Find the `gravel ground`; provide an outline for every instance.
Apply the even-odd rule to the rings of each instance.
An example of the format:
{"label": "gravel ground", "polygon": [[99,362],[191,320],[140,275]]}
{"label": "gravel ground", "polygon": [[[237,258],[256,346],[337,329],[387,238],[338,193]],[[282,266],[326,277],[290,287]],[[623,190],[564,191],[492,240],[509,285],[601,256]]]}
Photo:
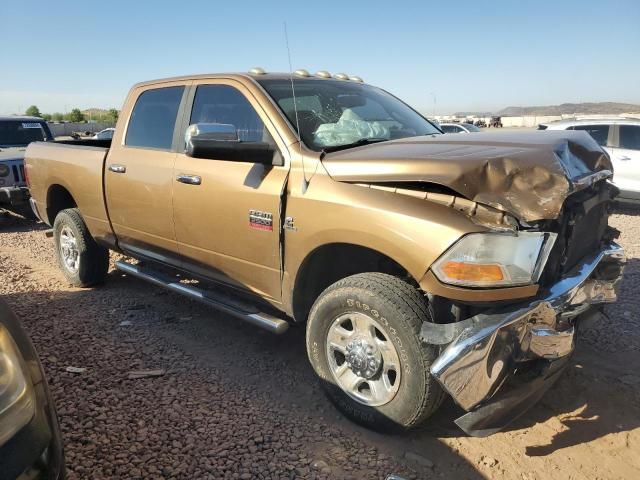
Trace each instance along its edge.
{"label": "gravel ground", "polygon": [[[451,422],[461,413],[449,400],[438,416],[420,431],[390,437],[365,430],[345,420],[321,393],[305,355],[303,328],[294,328],[279,338],[175,295],[112,271],[106,286],[94,289],[69,288],[54,263],[51,239],[44,238],[43,227],[10,215],[0,216],[0,293],[23,321],[39,351],[57,406],[65,442],[68,479],[137,478],[205,479],[210,478],[331,478],[380,479],[393,472],[407,478],[502,478],[531,480],[549,478],[640,478],[640,360],[637,355],[640,345],[640,211],[626,210],[613,216],[611,223],[622,231],[621,241],[630,257],[619,303],[606,309],[610,319],[583,335],[571,367],[542,401],[508,430],[485,439],[466,438]],[[162,376],[129,379],[131,370],[163,369]],[[69,366],[87,369],[79,374],[65,370]]]}

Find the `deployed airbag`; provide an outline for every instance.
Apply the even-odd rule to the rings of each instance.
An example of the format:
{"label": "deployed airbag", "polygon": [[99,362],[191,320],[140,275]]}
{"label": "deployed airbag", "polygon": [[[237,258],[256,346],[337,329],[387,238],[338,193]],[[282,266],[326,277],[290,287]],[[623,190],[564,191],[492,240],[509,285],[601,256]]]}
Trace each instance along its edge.
{"label": "deployed airbag", "polygon": [[337,123],[328,123],[320,125],[314,133],[314,143],[319,146],[323,147],[350,144],[362,139],[390,139],[390,129],[378,121],[365,121],[350,109],[345,109]]}

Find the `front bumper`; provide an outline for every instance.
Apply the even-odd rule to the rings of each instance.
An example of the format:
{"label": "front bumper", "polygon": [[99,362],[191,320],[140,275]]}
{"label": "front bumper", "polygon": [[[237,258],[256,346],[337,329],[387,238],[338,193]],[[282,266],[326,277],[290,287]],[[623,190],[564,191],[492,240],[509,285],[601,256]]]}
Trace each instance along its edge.
{"label": "front bumper", "polygon": [[0,206],[4,205],[8,205],[12,207],[23,205],[28,201],[30,197],[29,190],[27,187],[19,187],[14,186],[10,187],[0,187]]}
{"label": "front bumper", "polygon": [[[470,412],[455,422],[468,433],[475,436],[485,436],[501,429],[535,403],[559,376],[574,348],[577,317],[587,314],[593,305],[615,302],[617,298],[617,290],[626,260],[623,249],[613,242],[607,247],[585,259],[564,278],[539,295],[535,300],[483,313],[458,323],[440,325],[429,323],[422,324],[421,338],[425,343],[447,346],[431,366],[431,373],[460,406]],[[527,382],[517,389],[507,392],[498,392],[521,370],[527,370]]]}

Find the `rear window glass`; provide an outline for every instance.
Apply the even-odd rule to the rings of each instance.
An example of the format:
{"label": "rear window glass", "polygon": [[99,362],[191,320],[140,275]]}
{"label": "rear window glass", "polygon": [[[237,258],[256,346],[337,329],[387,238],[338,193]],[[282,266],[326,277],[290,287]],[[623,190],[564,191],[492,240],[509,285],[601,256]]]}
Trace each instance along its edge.
{"label": "rear window glass", "polygon": [[125,145],[132,146],[167,150],[171,149],[177,114],[184,90],[182,86],[148,90],[142,93],[138,98],[132,113],[127,131]]}
{"label": "rear window glass", "polygon": [[577,125],[572,128],[575,130],[580,130],[587,131],[594,139],[600,146],[606,146],[609,132],[609,125]]}
{"label": "rear window glass", "polygon": [[619,130],[619,142],[621,148],[636,150],[640,150],[640,126],[624,125],[620,125]]}
{"label": "rear window glass", "polygon": [[0,121],[0,147],[15,147],[26,146],[30,143],[36,141],[42,141],[50,139],[50,137],[45,129],[46,127],[43,123],[31,121],[17,121],[11,120],[9,121]]}

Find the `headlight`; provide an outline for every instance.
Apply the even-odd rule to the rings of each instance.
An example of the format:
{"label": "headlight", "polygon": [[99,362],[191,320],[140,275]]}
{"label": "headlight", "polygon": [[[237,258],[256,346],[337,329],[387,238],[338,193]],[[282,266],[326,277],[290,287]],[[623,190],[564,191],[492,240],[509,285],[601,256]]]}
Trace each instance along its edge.
{"label": "headlight", "polygon": [[0,325],[0,447],[33,418],[35,407],[35,400],[30,381],[25,376],[25,365],[16,345],[8,331],[4,326]]}
{"label": "headlight", "polygon": [[8,166],[9,165],[1,164],[0,165],[0,177],[5,177],[9,175],[10,170]]}
{"label": "headlight", "polygon": [[444,283],[463,286],[480,287],[510,286],[531,284],[538,280],[557,235],[553,233],[529,232],[520,232],[514,235],[495,233],[477,233],[466,235],[456,243],[435,262],[432,268],[438,279]]}

